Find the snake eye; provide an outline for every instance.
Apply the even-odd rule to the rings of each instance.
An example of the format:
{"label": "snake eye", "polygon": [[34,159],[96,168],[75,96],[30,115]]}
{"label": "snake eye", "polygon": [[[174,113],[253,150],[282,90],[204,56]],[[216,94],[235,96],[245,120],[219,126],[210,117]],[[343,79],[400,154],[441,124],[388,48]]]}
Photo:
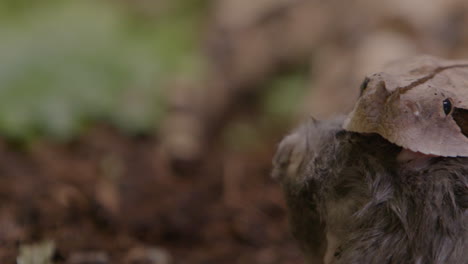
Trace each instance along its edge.
{"label": "snake eye", "polygon": [[443,102],[443,110],[446,115],[448,115],[452,113],[453,107],[451,99],[445,99]]}
{"label": "snake eye", "polygon": [[360,94],[362,95],[366,88],[367,88],[368,84],[370,81],[370,80],[367,76],[363,81],[361,85],[360,86]]}

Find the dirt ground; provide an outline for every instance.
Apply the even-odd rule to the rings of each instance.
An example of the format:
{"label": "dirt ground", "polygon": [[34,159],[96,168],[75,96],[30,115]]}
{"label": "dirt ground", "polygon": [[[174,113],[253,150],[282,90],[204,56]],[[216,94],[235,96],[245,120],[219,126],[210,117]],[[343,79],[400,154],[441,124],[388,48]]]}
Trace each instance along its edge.
{"label": "dirt ground", "polygon": [[0,150],[0,263],[14,263],[21,245],[49,240],[55,243],[54,263],[271,263],[301,263],[301,256],[288,231],[284,202],[279,187],[269,176],[271,159],[275,146],[273,137],[269,146],[247,153],[227,153],[220,149],[211,151],[209,161],[199,168],[186,168],[182,176],[171,172],[160,149],[160,143],[153,135],[130,138],[103,124],[95,127],[73,142],[65,144],[38,141],[27,148],[1,142]]}

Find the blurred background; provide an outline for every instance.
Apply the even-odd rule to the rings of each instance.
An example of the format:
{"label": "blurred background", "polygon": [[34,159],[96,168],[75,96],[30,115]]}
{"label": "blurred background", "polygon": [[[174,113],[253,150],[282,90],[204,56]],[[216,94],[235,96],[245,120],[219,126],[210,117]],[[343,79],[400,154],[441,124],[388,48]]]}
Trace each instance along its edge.
{"label": "blurred background", "polygon": [[358,95],[359,85],[365,75],[377,72],[386,61],[423,53],[449,58],[461,59],[468,57],[468,2],[461,0],[398,0],[392,1],[354,0],[350,1],[328,0],[45,0],[0,0],[0,263],[62,263],[85,264],[128,263],[136,264],[219,263],[303,263],[301,255],[288,231],[285,205],[278,185],[269,178],[271,159],[279,140],[299,122],[310,116],[322,119],[349,112]]}

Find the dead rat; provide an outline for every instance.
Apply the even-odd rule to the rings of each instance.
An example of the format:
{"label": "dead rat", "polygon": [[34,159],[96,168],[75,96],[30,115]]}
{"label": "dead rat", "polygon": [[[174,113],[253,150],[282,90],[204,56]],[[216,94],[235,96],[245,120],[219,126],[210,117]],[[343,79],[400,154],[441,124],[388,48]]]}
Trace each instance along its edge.
{"label": "dead rat", "polygon": [[288,205],[291,228],[305,255],[308,263],[366,264],[370,263],[427,264],[468,264],[468,61],[449,61],[427,56],[391,63],[383,72],[369,76],[361,86],[361,96],[349,116],[327,121],[310,120],[285,137],[279,146],[273,162],[273,177],[281,182]]}

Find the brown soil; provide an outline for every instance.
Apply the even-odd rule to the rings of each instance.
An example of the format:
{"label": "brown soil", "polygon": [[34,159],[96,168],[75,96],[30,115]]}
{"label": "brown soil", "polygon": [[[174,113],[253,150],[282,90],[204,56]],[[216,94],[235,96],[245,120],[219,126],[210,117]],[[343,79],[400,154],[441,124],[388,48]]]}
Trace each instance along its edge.
{"label": "brown soil", "polygon": [[165,263],[140,261],[134,255],[142,248],[159,248],[168,253],[173,260],[167,263],[301,263],[301,257],[287,229],[284,202],[278,185],[271,180],[269,176],[271,158],[275,144],[247,153],[228,153],[224,150],[212,151],[209,162],[197,169],[187,169],[184,176],[176,175],[169,170],[156,137],[129,138],[108,127],[102,126],[91,130],[79,139],[67,144],[36,142],[25,150],[5,143],[0,143],[0,263],[14,263],[21,245],[50,239],[56,243],[55,263],[90,263],[103,263],[98,260],[75,261],[90,252],[107,256],[109,260],[105,263]]}

